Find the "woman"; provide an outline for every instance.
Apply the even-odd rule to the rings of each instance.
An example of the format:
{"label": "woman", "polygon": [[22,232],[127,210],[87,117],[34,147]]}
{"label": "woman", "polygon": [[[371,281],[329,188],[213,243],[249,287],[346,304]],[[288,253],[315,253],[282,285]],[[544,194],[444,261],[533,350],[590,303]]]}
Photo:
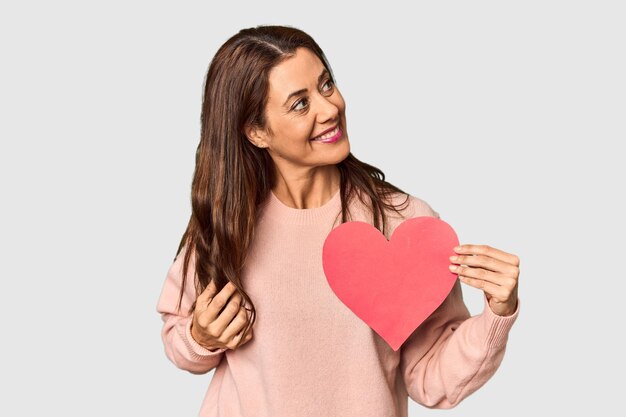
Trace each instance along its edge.
{"label": "woman", "polygon": [[200,416],[377,416],[407,416],[408,397],[429,408],[452,408],[491,378],[502,360],[509,332],[519,312],[517,289],[520,262],[516,256],[485,245],[462,245],[457,259],[450,262],[464,282],[485,291],[484,313],[471,317],[464,303],[459,280],[441,306],[417,328],[397,352],[335,297],[324,276],[321,258],[323,241],[333,228],[348,220],[368,221],[389,238],[394,228],[404,220],[418,216],[440,216],[424,200],[411,196],[384,180],[384,172],[355,158],[350,152],[344,102],[324,53],[312,38],[294,27],[262,26],[239,31],[218,50],[207,72],[201,120],[202,126],[192,187],[192,215],[168,274],[156,309],[163,319],[162,335],[167,357],[178,367],[198,375],[216,369],[200,410]]}

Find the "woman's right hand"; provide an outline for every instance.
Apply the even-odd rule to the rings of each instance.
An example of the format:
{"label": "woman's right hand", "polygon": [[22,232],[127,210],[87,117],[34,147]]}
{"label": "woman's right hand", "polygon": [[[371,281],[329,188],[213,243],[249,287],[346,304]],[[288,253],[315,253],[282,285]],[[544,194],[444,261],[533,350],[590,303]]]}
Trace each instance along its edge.
{"label": "woman's right hand", "polygon": [[[209,284],[197,299],[192,319],[191,334],[194,340],[202,346],[210,350],[216,350],[222,348],[234,349],[239,342],[248,323],[248,316],[244,307],[240,306],[242,298],[239,293],[233,294],[237,289],[230,281],[216,294],[216,287],[212,279]],[[252,337],[252,327],[247,336],[241,344],[247,343]]]}

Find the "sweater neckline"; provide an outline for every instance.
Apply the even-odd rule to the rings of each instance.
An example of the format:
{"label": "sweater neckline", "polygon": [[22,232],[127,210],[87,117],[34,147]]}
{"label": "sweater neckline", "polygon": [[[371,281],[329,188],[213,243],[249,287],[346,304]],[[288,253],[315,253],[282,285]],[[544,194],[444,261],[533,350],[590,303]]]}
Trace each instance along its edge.
{"label": "sweater neckline", "polygon": [[266,215],[272,218],[279,220],[284,223],[297,224],[305,224],[318,223],[322,221],[327,221],[330,217],[338,214],[341,209],[341,188],[339,188],[332,197],[320,206],[312,208],[300,209],[288,206],[277,197],[271,189],[270,190],[265,211]]}

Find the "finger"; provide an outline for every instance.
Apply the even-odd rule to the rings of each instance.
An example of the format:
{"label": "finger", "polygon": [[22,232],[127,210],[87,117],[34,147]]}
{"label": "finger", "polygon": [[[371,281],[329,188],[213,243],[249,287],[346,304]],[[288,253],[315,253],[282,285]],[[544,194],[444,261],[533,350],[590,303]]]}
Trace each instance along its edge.
{"label": "finger", "polygon": [[502,274],[480,268],[473,267],[467,266],[454,266],[452,264],[450,270],[458,275],[487,281],[499,286],[504,284],[508,281],[507,277]]}
{"label": "finger", "polygon": [[219,314],[213,322],[214,330],[219,334],[223,334],[229,325],[237,315],[241,307],[241,302],[242,298],[241,294],[237,293],[231,296],[224,308]]}
{"label": "finger", "polygon": [[242,343],[242,345],[248,342],[252,339],[253,335],[253,328],[250,328],[249,332],[247,334],[244,339]]}
{"label": "finger", "polygon": [[491,297],[495,297],[497,300],[501,300],[504,295],[502,294],[503,289],[499,286],[492,283],[488,281],[483,280],[460,275],[459,278],[462,282],[471,286],[482,290],[486,293]]}
{"label": "finger", "polygon": [[464,245],[459,245],[459,249],[455,248],[454,247],[454,251],[459,254],[469,254],[486,255],[515,266],[519,266],[519,259],[516,255],[505,252],[487,245],[463,244]]}
{"label": "finger", "polygon": [[246,342],[247,342],[252,339],[253,335],[253,332],[254,328],[252,327],[251,326],[250,330],[246,336],[244,344]]}
{"label": "finger", "polygon": [[[253,336],[252,333],[252,327],[244,337],[244,332],[243,330],[234,336],[227,342],[227,346],[232,349],[241,341],[240,346],[246,343],[251,340]],[[242,338],[243,336],[243,340],[241,340]]]}
{"label": "finger", "polygon": [[227,326],[223,333],[224,338],[227,339],[234,338],[244,330],[248,323],[246,310],[245,310],[244,306],[241,306],[237,314]]}
{"label": "finger", "polygon": [[209,303],[211,298],[215,295],[217,288],[215,283],[214,280],[210,280],[209,284],[207,286],[199,296],[198,296],[196,304],[202,306],[202,309],[205,309],[208,304]]}
{"label": "finger", "polygon": [[235,292],[236,288],[232,282],[228,282],[220,291],[209,300],[208,307],[206,313],[210,323],[216,320],[220,314],[221,311],[226,308],[233,293]]}
{"label": "finger", "polygon": [[486,255],[473,255],[459,255],[450,257],[450,261],[455,264],[474,266],[489,270],[495,272],[512,275],[516,274],[517,267],[514,266],[508,263]]}
{"label": "finger", "polygon": [[235,348],[238,343],[240,346],[244,344],[252,338],[251,333],[252,328],[250,330],[243,340],[242,339],[243,335],[243,331],[237,334],[231,339],[227,342],[226,346],[231,349]]}

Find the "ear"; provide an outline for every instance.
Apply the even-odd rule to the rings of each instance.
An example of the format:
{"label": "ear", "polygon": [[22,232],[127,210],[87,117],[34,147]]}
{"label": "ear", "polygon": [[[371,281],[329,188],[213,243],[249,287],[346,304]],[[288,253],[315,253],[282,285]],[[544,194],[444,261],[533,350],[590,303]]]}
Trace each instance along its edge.
{"label": "ear", "polygon": [[255,146],[260,148],[264,148],[268,147],[266,140],[266,134],[262,130],[257,127],[252,126],[248,124],[245,128],[245,133],[248,140]]}

